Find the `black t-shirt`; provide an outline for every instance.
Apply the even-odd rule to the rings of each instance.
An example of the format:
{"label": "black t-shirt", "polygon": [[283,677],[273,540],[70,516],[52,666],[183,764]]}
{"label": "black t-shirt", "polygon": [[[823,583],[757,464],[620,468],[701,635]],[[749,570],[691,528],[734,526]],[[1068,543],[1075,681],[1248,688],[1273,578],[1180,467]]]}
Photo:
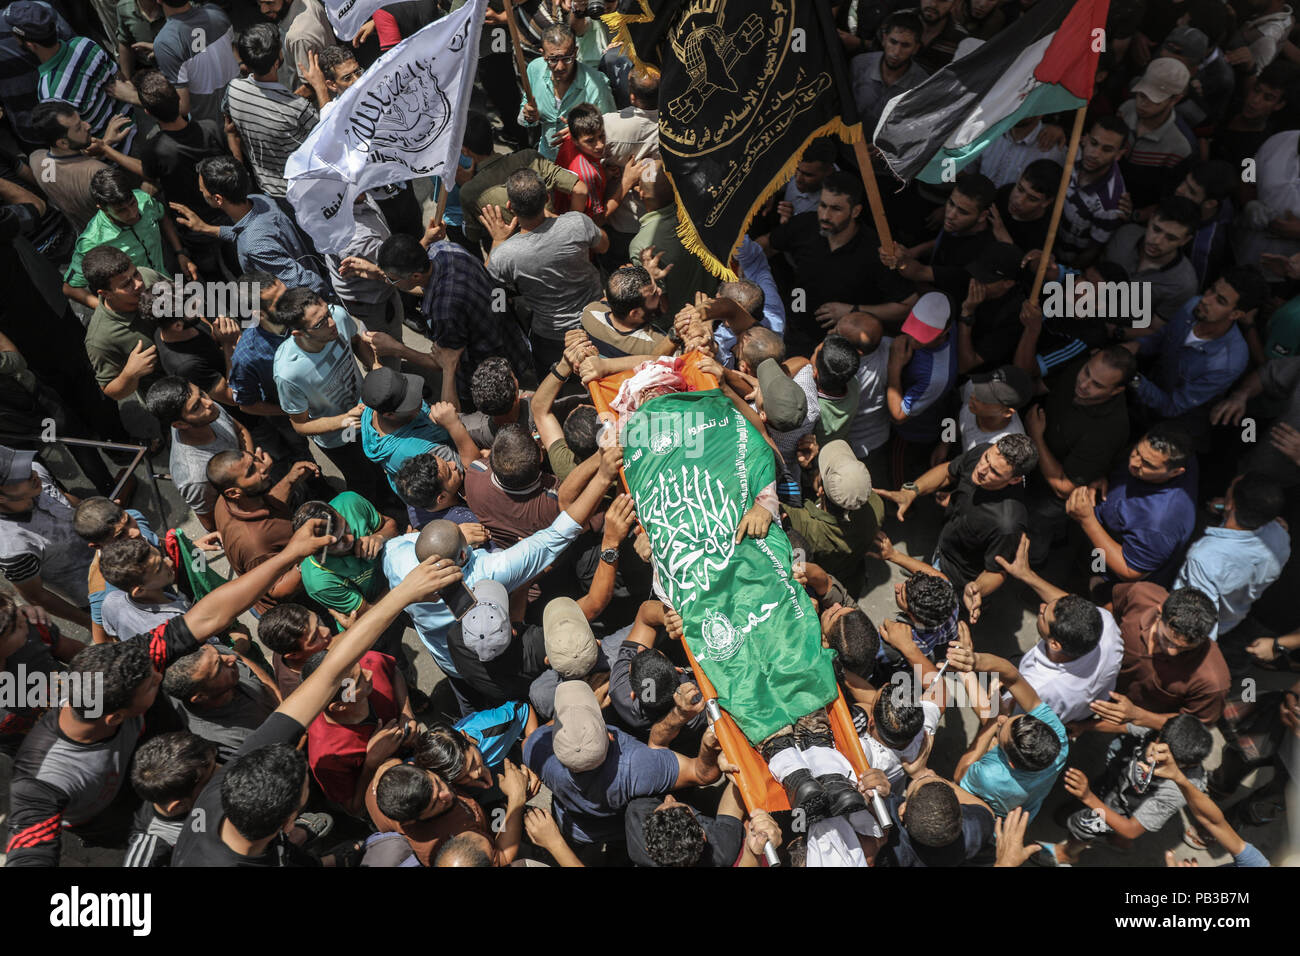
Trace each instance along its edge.
{"label": "black t-shirt", "polygon": [[525,627],[498,657],[489,661],[482,661],[475,652],[466,647],[463,638],[462,624],[458,620],[448,630],[448,651],[461,679],[484,698],[483,706],[495,706],[505,701],[528,699],[529,688],[533,680],[546,670],[543,627],[536,625]]}
{"label": "black t-shirt", "polygon": [[216,223],[223,214],[207,204],[199,190],[197,168],[201,160],[212,156],[227,155],[229,151],[223,131],[212,119],[191,120],[183,129],[175,131],[158,130],[157,134],[146,141],[140,159],[146,178],[160,184],[167,202],[177,202],[186,205],[206,222]]}
{"label": "black t-shirt", "polygon": [[197,337],[177,342],[164,342],[157,332],[154,339],[162,369],[166,374],[180,377],[209,393],[226,375],[225,357],[222,348],[203,327],[199,325]]}
{"label": "black t-shirt", "polygon": [[1091,356],[1083,356],[1063,368],[1053,383],[1045,402],[1046,424],[1044,439],[1048,448],[1061,464],[1067,478],[1077,485],[1083,485],[1110,474],[1116,458],[1128,443],[1130,425],[1125,391],[1103,403],[1089,406],[1078,406],[1073,399],[1078,372]]}
{"label": "black t-shirt", "polygon": [[171,863],[175,867],[279,867],[320,865],[315,859],[289,842],[283,833],[278,834],[264,853],[257,857],[242,856],[225,845],[220,836],[224,815],[221,799],[221,784],[230,767],[245,755],[266,746],[279,743],[295,745],[306,729],[288,715],[276,711],[248,737],[231,761],[218,769],[200,794],[176,843]]}
{"label": "black t-shirt", "polygon": [[797,276],[795,285],[807,292],[804,311],[789,313],[788,325],[814,345],[827,334],[818,325],[814,317],[817,307],[828,302],[845,302],[851,305],[902,301],[913,292],[911,285],[880,263],[878,251],[881,243],[875,231],[859,223],[857,233],[849,242],[832,252],[826,238],[820,235],[816,210],[794,216],[783,225],[776,227],[770,235],[771,249],[789,252],[793,257]]}
{"label": "black t-shirt", "polygon": [[1008,560],[1014,559],[1021,535],[1027,530],[1027,513],[1024,503],[1024,484],[1019,481],[997,491],[991,491],[975,486],[971,477],[989,443],[977,446],[949,463],[948,472],[959,480],[951,495],[948,517],[941,531],[937,546],[941,571],[948,576],[958,591],[984,571],[1002,571],[994,556],[1001,555]]}
{"label": "black t-shirt", "polygon": [[1003,223],[1014,244],[1023,251],[1030,251],[1044,248],[1050,218],[1046,213],[1037,220],[1025,222],[1014,219],[1009,210],[1009,197],[1015,183],[1008,183],[999,189],[996,195],[996,204]]}
{"label": "black t-shirt", "polygon": [[990,244],[995,241],[990,228],[978,232],[960,235],[944,232],[940,234],[930,262],[936,288],[948,296],[952,304],[952,315],[958,315],[968,290],[971,277],[967,271],[967,266]]}
{"label": "black t-shirt", "polygon": [[[739,857],[744,837],[743,825],[740,819],[721,815],[711,818],[694,810],[696,817],[705,833],[705,846],[696,867],[731,867]],[[628,856],[637,867],[659,867],[647,854],[644,839],[644,826],[647,819],[663,801],[663,797],[645,797],[635,799],[628,804],[625,813],[625,833]]]}
{"label": "black t-shirt", "polygon": [[992,371],[1013,361],[1016,349],[1024,330],[1019,318],[1020,309],[1025,300],[1024,294],[1017,288],[1012,288],[1008,293],[997,299],[985,301],[976,308],[971,325],[972,345],[975,352],[982,360],[981,364],[969,370],[967,374],[978,374]]}

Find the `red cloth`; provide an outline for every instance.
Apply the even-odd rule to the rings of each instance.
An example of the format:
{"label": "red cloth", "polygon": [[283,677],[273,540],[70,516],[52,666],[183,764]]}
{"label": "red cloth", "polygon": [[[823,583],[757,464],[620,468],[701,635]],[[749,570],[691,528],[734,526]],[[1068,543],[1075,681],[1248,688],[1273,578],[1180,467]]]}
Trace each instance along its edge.
{"label": "red cloth", "polygon": [[324,713],[318,715],[308,728],[308,758],[310,769],[327,797],[345,805],[353,797],[364,763],[367,745],[378,725],[397,718],[400,714],[395,698],[396,663],[394,657],[375,651],[369,651],[360,660],[361,669],[371,672],[372,689],[368,699],[375,720],[355,725],[343,725],[327,719]]}
{"label": "red cloth", "polygon": [[381,51],[385,52],[403,39],[396,21],[392,14],[382,9],[377,9],[372,16]]}

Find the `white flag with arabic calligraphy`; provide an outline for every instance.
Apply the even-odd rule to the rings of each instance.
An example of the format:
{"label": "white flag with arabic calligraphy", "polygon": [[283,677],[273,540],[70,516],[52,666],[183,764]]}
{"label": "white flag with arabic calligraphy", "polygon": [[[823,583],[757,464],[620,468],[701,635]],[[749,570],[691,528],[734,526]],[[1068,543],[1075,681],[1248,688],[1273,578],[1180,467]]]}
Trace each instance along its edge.
{"label": "white flag with arabic calligraphy", "polygon": [[471,0],[458,10],[418,31],[382,56],[343,94],[286,163],[287,195],[303,228],[323,253],[342,254],[354,233],[353,205],[364,191],[425,176],[442,176],[446,187],[453,188],[478,57],[478,44],[487,0]]}
{"label": "white flag with arabic calligraphy", "polygon": [[329,21],[337,37],[345,41],[352,40],[375,11],[392,0],[324,0],[324,4]]}

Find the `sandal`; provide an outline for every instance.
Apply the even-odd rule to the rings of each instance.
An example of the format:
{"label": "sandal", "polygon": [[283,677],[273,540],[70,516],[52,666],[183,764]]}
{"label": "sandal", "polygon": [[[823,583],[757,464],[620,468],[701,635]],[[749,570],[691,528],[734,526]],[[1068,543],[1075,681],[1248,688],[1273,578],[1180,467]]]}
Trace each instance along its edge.
{"label": "sandal", "polygon": [[1204,838],[1195,826],[1187,826],[1184,830],[1182,840],[1185,845],[1194,850],[1205,852],[1208,851],[1210,843],[1215,842]]}
{"label": "sandal", "polygon": [[1071,863],[1060,861],[1056,855],[1056,843],[1037,841],[1041,849],[1029,858],[1032,863],[1045,867],[1072,867]]}

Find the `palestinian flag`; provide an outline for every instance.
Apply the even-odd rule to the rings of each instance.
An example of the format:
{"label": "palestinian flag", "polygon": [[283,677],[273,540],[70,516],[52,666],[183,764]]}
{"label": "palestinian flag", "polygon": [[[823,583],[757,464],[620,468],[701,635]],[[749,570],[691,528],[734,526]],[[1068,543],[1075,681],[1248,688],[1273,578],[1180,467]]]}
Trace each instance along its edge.
{"label": "palestinian flag", "polygon": [[719,278],[735,279],[728,265],[758,207],[789,180],[805,148],[813,139],[833,134],[852,144],[864,135],[855,112],[844,59],[827,0],[621,0],[620,12],[602,17],[635,64],[660,70],[659,149],[678,200],[678,234],[685,248]]}
{"label": "palestinian flag", "polygon": [[833,652],[822,646],[819,618],[806,592],[791,576],[791,543],[776,521],[763,539],[735,539],[739,521],[776,475],[775,455],[760,433],[739,414],[733,404],[716,389],[664,395],[645,401],[627,420],[623,429],[625,479],[651,546],[657,595],[680,613],[691,651],[716,690],[719,703],[753,745],[838,697],[833,667]]}
{"label": "palestinian flag", "polygon": [[873,139],[892,172],[903,182],[917,178],[929,183],[951,182],[954,174],[1004,132],[1028,117],[1078,109],[1091,99],[1098,55],[1102,47],[1109,0],[1040,0],[1009,27],[972,52],[941,69],[918,86],[892,99],[886,106]]}

